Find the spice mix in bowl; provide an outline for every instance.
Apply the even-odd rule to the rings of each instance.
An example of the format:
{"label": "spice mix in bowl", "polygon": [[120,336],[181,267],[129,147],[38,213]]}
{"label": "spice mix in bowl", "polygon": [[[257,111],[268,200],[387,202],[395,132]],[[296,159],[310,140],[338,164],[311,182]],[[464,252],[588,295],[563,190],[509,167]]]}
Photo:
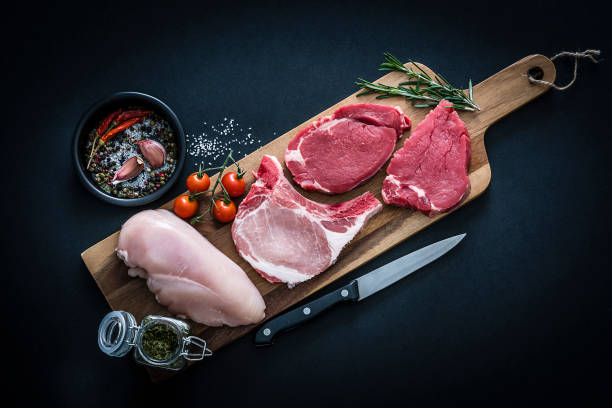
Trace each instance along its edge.
{"label": "spice mix in bowl", "polygon": [[88,190],[104,201],[123,206],[136,206],[151,202],[163,195],[177,179],[185,159],[185,135],[179,120],[171,109],[157,98],[139,92],[120,92],[93,105],[85,114],[79,123],[75,132],[73,144],[73,158],[78,177]]}

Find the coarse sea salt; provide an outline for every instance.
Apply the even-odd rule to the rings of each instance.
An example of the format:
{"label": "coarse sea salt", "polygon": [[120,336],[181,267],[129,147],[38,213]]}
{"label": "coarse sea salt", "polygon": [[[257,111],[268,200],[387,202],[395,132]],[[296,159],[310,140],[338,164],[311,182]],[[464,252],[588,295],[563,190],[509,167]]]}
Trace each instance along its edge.
{"label": "coarse sea salt", "polygon": [[216,124],[210,124],[203,121],[204,129],[200,135],[186,135],[187,154],[196,160],[196,166],[209,167],[221,165],[228,153],[230,149],[234,152],[234,156],[237,160],[256,149],[261,145],[261,140],[255,137],[252,127],[242,127],[235,119],[225,117],[222,121]]}

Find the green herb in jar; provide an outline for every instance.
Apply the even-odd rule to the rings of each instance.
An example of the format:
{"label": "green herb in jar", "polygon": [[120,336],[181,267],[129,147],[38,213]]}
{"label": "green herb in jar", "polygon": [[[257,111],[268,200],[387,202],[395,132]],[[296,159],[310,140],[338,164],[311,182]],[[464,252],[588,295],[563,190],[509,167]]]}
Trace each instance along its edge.
{"label": "green herb in jar", "polygon": [[147,328],[143,335],[142,342],[143,351],[151,358],[157,360],[165,360],[169,358],[174,354],[178,347],[178,340],[177,335],[172,328],[165,324],[156,324]]}

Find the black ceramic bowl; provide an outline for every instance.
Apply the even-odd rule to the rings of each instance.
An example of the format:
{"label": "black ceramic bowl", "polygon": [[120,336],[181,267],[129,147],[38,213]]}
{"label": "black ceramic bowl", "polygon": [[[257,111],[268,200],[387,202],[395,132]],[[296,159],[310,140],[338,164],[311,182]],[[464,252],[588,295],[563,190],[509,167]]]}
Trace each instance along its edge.
{"label": "black ceramic bowl", "polygon": [[[74,133],[72,147],[72,155],[75,168],[78,178],[91,193],[100,199],[109,203],[122,206],[137,206],[149,203],[159,198],[169,190],[179,177],[185,160],[186,150],[186,144],[184,131],[178,118],[172,110],[164,103],[155,97],[140,92],[118,92],[96,103],[88,109],[79,122]],[[83,151],[87,142],[88,132],[96,126],[109,113],[119,108],[125,108],[131,106],[137,106],[153,111],[167,121],[173,129],[177,147],[176,166],[173,173],[163,186],[151,194],[138,198],[120,198],[112,196],[99,189],[95,184],[86,168]]]}

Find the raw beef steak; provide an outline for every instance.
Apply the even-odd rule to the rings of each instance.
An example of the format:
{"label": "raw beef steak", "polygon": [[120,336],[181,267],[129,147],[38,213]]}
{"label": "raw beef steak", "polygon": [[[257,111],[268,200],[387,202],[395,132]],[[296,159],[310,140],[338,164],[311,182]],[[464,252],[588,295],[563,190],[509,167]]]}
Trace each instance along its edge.
{"label": "raw beef steak", "polygon": [[352,189],[369,179],[383,166],[393,152],[397,138],[401,137],[403,131],[410,128],[410,121],[402,112],[400,108],[374,104],[355,104],[339,108],[332,115],[319,118],[300,132],[289,144],[284,157],[286,165],[294,176],[294,181],[307,190],[313,190],[331,194],[343,193]]}
{"label": "raw beef steak", "polygon": [[418,209],[431,216],[437,213],[450,210],[469,194],[470,183],[467,173],[471,155],[469,134],[465,125],[451,106],[450,102],[442,100],[413,131],[402,148],[396,151],[387,169],[387,176],[383,182],[382,195],[385,203]]}
{"label": "raw beef steak", "polygon": [[321,204],[309,200],[300,195],[283,175],[283,170],[278,160],[272,156],[264,155],[259,168],[255,175],[257,180],[240,206],[232,227],[232,236],[239,254],[263,277],[271,282],[285,282],[291,287],[298,283],[305,281],[322,272],[334,263],[343,247],[360,231],[369,218],[382,209],[382,204],[369,192],[349,201],[332,205]]}

